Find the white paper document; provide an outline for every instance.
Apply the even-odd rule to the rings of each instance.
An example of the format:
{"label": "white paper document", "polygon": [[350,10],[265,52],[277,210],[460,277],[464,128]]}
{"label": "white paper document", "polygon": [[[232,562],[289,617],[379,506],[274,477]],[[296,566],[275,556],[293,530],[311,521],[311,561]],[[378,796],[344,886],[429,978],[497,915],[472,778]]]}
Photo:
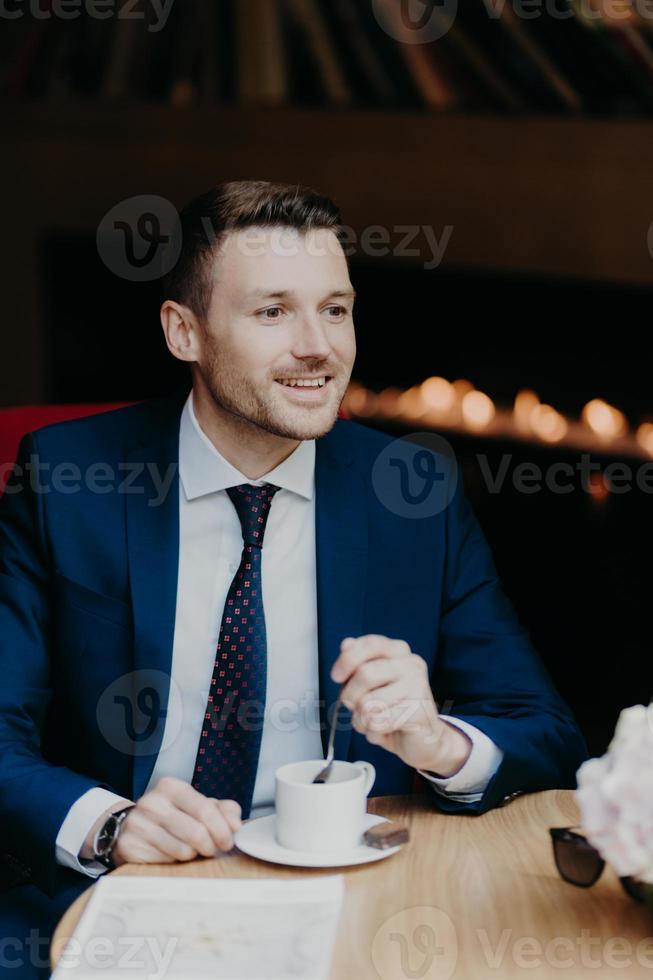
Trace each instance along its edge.
{"label": "white paper document", "polygon": [[53,980],[172,980],[327,980],[344,892],[344,876],[334,875],[297,879],[238,879],[112,875],[98,879],[80,922],[60,957]]}

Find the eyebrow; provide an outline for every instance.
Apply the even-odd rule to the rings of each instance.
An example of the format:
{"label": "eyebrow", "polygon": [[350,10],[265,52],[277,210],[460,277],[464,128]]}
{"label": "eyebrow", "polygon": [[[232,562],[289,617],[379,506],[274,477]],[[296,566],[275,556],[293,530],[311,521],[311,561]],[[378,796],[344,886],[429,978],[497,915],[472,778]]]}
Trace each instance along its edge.
{"label": "eyebrow", "polygon": [[[268,290],[258,289],[253,291],[248,295],[252,298],[271,299],[285,299],[296,295],[294,291],[289,289],[266,291]],[[356,291],[353,288],[349,289],[337,289],[330,292],[325,298],[349,298],[354,299],[356,296]]]}

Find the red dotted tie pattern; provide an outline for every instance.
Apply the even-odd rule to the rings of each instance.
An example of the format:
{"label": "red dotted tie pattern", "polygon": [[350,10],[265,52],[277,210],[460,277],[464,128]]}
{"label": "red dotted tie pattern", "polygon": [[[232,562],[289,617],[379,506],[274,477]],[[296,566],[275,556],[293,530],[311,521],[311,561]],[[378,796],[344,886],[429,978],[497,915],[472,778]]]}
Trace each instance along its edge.
{"label": "red dotted tie pattern", "polygon": [[243,537],[243,549],[240,565],[228,591],[223,614],[207,705],[198,747],[192,782],[193,787],[205,795],[219,799],[235,799],[241,804],[243,820],[249,816],[258,766],[265,704],[267,668],[266,635],[261,583],[261,551],[272,499],[279,487],[269,484],[258,486],[244,484],[226,490],[240,518]]}

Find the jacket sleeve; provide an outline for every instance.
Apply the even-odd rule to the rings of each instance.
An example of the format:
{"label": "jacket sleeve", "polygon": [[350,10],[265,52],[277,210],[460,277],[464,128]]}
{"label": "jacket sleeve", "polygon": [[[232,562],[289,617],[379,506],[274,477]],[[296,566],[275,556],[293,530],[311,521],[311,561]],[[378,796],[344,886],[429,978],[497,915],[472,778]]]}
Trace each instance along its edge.
{"label": "jacket sleeve", "polygon": [[459,771],[448,777],[437,777],[432,773],[420,769],[416,770],[432,787],[434,791],[451,799],[463,802],[475,802],[480,800],[490,780],[498,768],[503,758],[503,752],[490,740],[486,734],[464,720],[440,713],[440,718],[462,731],[468,738],[471,744],[471,750],[468,758]]}
{"label": "jacket sleeve", "polygon": [[109,787],[62,766],[53,765],[42,756],[41,733],[52,695],[50,676],[52,621],[51,594],[51,565],[44,514],[46,495],[39,487],[30,463],[38,453],[36,437],[28,434],[21,442],[16,463],[0,502],[0,709],[0,861],[25,880],[30,880],[50,897],[56,892],[56,836],[73,803],[95,785]]}
{"label": "jacket sleeve", "polygon": [[514,609],[503,592],[486,539],[459,482],[445,514],[446,561],[439,647],[433,677],[434,694],[441,709],[453,718],[458,717],[484,732],[503,753],[503,758],[479,800],[466,803],[442,796],[435,797],[439,808],[448,812],[482,813],[520,793],[555,788],[574,788],[577,768],[588,756],[587,747],[571,712],[557,692],[548,673],[517,618]]}

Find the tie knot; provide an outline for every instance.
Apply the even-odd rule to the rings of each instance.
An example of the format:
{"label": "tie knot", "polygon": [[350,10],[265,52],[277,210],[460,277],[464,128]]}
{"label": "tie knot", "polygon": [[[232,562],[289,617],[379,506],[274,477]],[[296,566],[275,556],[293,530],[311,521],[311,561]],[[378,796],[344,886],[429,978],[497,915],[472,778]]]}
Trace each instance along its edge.
{"label": "tie knot", "polygon": [[255,486],[251,484],[243,484],[234,487],[228,488],[227,492],[237,512],[241,525],[244,544],[262,548],[266,525],[272,499],[280,487],[270,484],[265,484],[261,486]]}

